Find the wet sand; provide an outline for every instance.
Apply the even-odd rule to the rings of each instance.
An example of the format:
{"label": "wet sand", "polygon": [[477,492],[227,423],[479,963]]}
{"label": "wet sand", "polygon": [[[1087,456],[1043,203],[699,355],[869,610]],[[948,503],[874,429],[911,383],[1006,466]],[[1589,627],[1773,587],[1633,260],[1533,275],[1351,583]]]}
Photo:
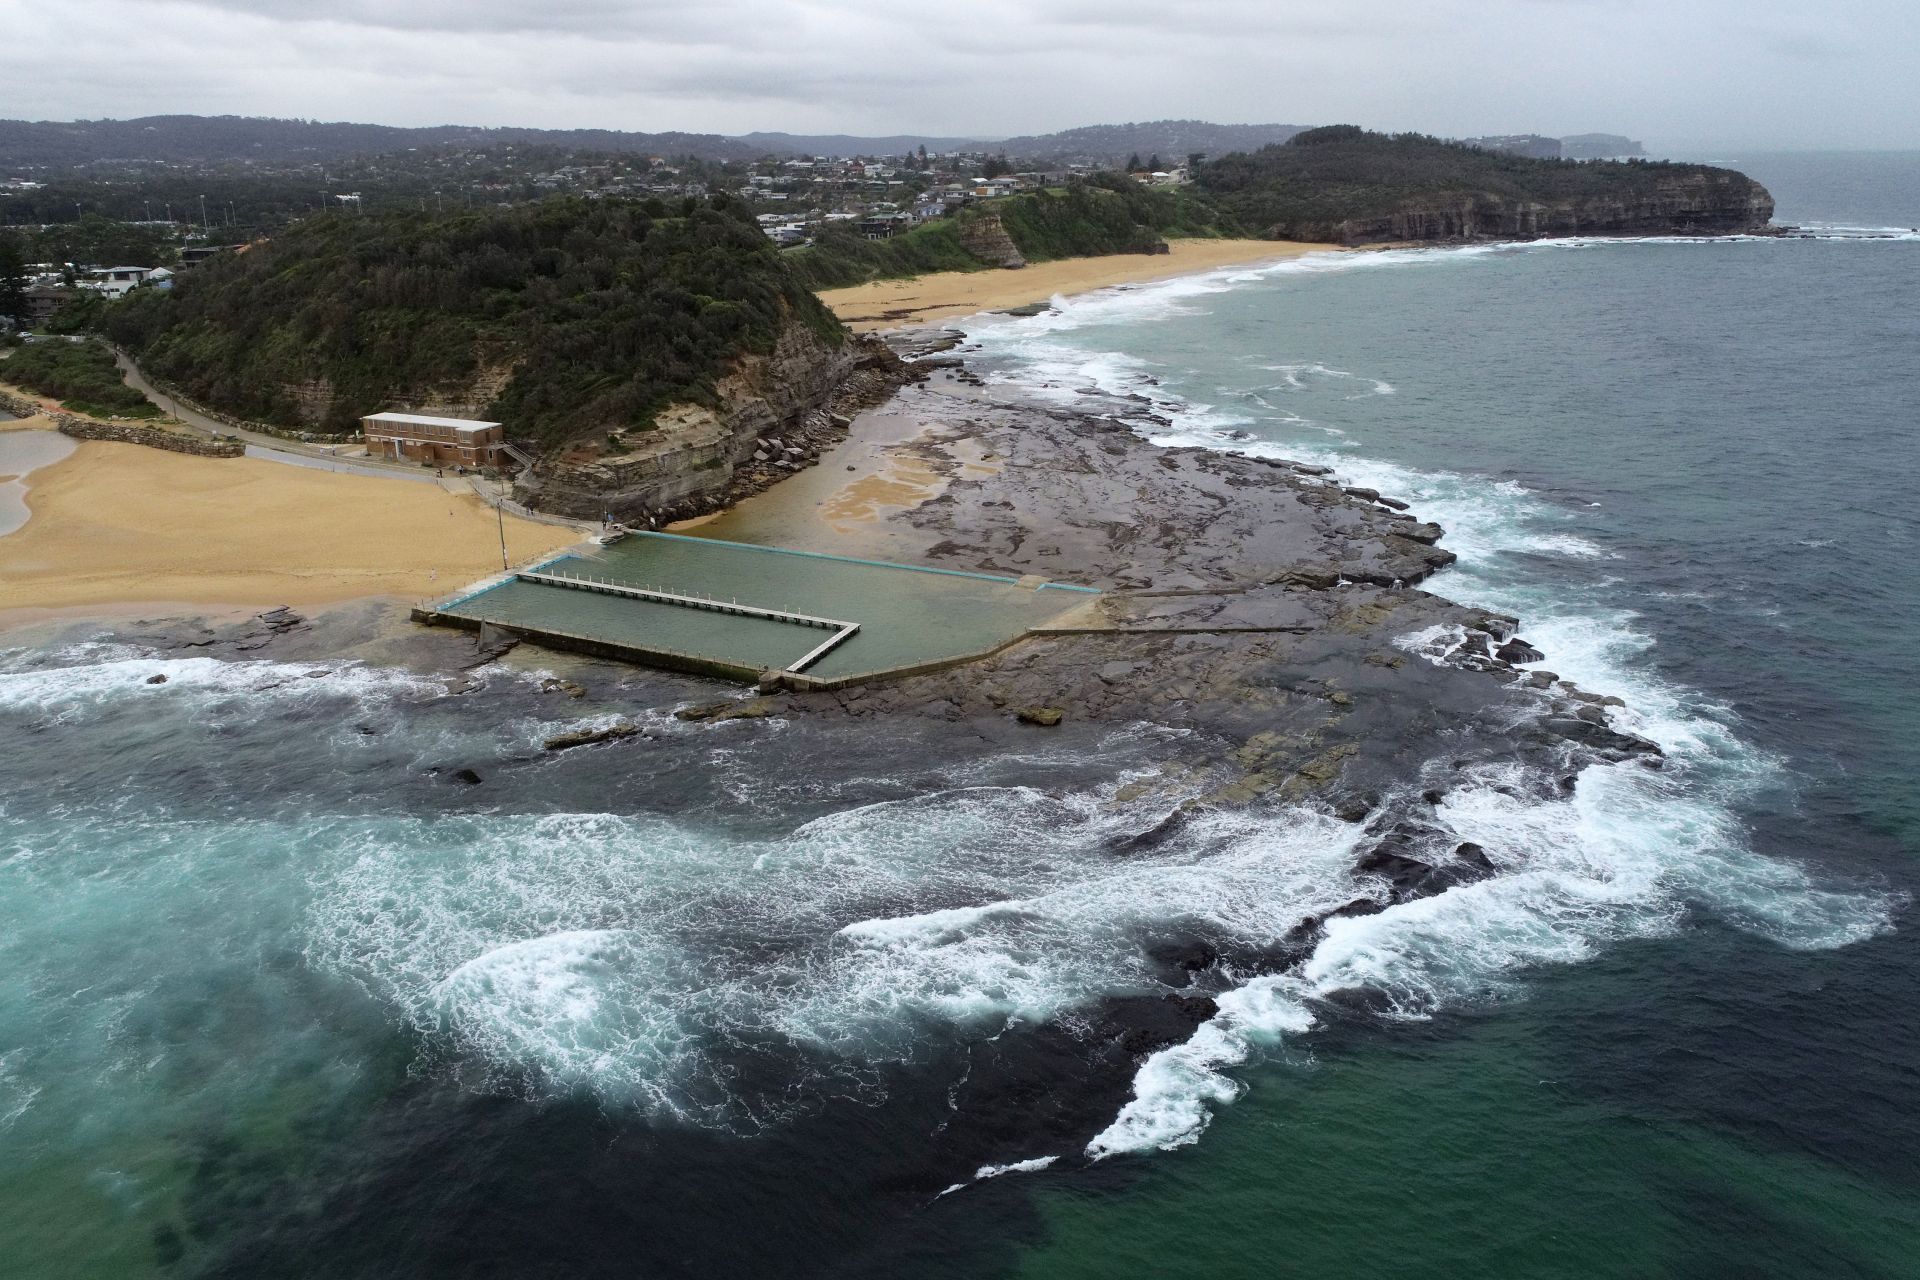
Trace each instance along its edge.
{"label": "wet sand", "polygon": [[903,280],[891,280],[821,292],[819,296],[850,328],[867,332],[1046,302],[1053,297],[1123,284],[1156,281],[1229,266],[1251,265],[1341,249],[1334,245],[1262,240],[1222,239],[1173,240],[1167,255],[1131,254],[1069,259],[1031,265],[1022,269],[935,273]]}
{"label": "wet sand", "polygon": [[[124,444],[85,442],[65,459],[34,471],[27,482],[27,524],[0,539],[0,612],[156,601],[205,606],[310,605],[376,595],[418,598],[442,594],[501,568],[500,536],[494,511],[475,495],[448,493],[438,486],[285,466],[249,458],[209,459]],[[575,531],[507,517],[504,525],[508,557],[515,563],[577,542]]]}
{"label": "wet sand", "polygon": [[71,455],[77,443],[69,437],[50,430],[40,431],[15,431],[0,435],[0,537],[13,532],[26,523],[31,514],[25,499],[32,473],[55,464]]}

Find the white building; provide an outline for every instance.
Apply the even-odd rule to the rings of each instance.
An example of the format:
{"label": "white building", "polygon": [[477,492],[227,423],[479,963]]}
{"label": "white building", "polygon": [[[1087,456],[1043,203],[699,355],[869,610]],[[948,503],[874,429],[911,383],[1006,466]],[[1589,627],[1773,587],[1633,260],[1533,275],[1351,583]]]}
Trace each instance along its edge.
{"label": "white building", "polygon": [[150,274],[151,268],[123,266],[104,269],[97,273],[94,278],[87,282],[87,286],[116,298],[123,297],[141,284]]}

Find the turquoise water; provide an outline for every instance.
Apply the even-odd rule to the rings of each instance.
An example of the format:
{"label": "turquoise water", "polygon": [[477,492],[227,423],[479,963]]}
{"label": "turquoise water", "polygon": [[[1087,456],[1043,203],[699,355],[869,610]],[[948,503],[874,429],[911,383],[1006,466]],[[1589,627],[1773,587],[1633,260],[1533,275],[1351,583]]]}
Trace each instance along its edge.
{"label": "turquoise water", "polygon": [[[1848,234],[1785,242],[1567,244],[1346,258],[1096,296],[1040,320],[979,326],[983,372],[1066,400],[1091,383],[1153,396],[1177,440],[1321,458],[1442,522],[1461,560],[1432,589],[1521,612],[1552,669],[1631,702],[1626,723],[1666,746],[1664,771],[1590,769],[1567,804],[1534,804],[1494,765],[1454,789],[1438,816],[1504,870],[1481,884],[1340,925],[1303,966],[1261,967],[1300,918],[1353,897],[1354,828],[1300,811],[1211,815],[1122,858],[1112,843],[1154,826],[1181,796],[1121,797],[1194,742],[1145,727],[955,725],[933,716],[682,724],[669,711],[719,686],[595,664],[565,666],[587,698],[544,693],[541,669],[491,667],[476,686],[339,661],[222,662],[99,639],[0,659],[0,1270],[25,1276],[623,1276],[1910,1275],[1920,1250],[1920,967],[1911,920],[1920,829],[1913,351],[1920,243]],[[1198,938],[1226,956],[1220,1014],[1181,1043],[1105,1074],[1106,1010],[1169,991],[1157,954]],[[1920,165],[1809,159],[1774,184],[1786,219],[1883,228],[1920,221]],[[643,736],[550,756],[547,735],[632,718]]]}

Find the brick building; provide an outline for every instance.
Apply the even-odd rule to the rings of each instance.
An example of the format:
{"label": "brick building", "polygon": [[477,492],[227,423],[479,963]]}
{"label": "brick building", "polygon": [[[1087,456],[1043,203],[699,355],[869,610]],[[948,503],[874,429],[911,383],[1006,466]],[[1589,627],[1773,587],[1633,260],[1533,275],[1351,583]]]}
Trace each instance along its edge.
{"label": "brick building", "polygon": [[497,465],[504,441],[503,425],[499,423],[384,411],[361,419],[369,456],[397,460],[409,460],[431,465],[458,465],[484,468]]}

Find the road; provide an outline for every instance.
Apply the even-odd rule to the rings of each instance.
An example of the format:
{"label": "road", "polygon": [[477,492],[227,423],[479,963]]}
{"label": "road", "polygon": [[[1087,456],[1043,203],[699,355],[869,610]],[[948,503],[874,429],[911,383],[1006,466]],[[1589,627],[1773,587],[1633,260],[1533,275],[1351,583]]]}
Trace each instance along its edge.
{"label": "road", "polygon": [[[294,465],[440,484],[443,480],[419,465],[361,458],[343,459],[327,447],[286,440],[276,436],[237,428],[193,410],[151,384],[125,353],[115,350],[115,358],[127,384],[142,393],[147,399],[184,425],[216,437],[239,439],[245,443],[247,456]],[[442,485],[456,492],[468,491],[464,483],[457,486]]]}

